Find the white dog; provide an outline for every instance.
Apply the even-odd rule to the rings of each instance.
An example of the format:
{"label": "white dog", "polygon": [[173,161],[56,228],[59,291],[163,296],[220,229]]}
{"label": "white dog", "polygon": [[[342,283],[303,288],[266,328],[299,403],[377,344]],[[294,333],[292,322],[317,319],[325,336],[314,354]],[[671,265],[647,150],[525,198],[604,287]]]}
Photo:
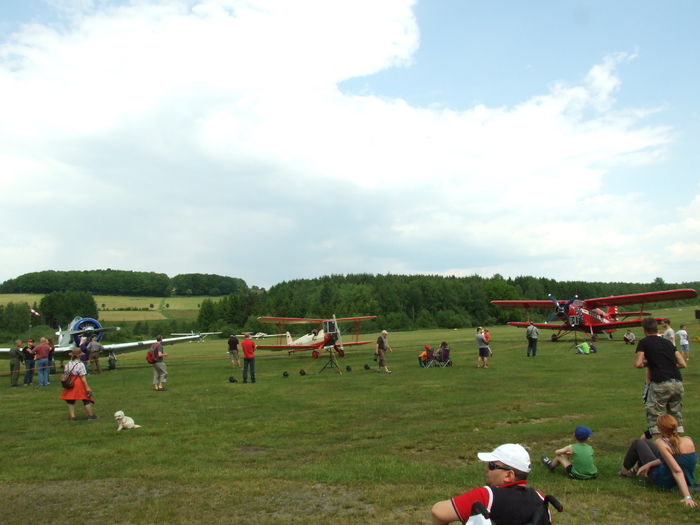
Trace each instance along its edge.
{"label": "white dog", "polygon": [[124,429],[132,429],[141,428],[141,425],[136,425],[131,417],[125,416],[124,411],[117,411],[114,415],[114,419],[118,422],[118,426],[117,431]]}

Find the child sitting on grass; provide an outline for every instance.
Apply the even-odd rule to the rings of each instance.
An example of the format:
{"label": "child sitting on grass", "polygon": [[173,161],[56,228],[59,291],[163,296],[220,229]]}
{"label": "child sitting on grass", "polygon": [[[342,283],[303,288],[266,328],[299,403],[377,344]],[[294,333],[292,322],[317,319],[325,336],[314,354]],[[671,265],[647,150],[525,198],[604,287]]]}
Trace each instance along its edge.
{"label": "child sitting on grass", "polygon": [[594,452],[592,447],[586,442],[592,433],[592,430],[585,426],[581,425],[576,427],[574,434],[576,442],[555,451],[556,458],[553,460],[546,456],[542,456],[541,461],[552,472],[559,464],[563,465],[569,477],[573,479],[585,480],[592,479],[597,477],[597,470],[593,458]]}

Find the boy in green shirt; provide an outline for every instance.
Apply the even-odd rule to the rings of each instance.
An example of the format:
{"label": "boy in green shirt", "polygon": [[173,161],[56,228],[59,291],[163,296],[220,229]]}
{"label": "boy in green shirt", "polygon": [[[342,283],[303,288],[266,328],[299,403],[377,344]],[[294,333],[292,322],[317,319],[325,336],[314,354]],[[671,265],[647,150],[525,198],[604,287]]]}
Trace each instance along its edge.
{"label": "boy in green shirt", "polygon": [[560,464],[564,467],[570,478],[582,480],[592,479],[597,477],[597,469],[594,463],[593,457],[594,453],[593,448],[586,442],[592,433],[592,430],[585,426],[581,425],[576,427],[574,434],[576,442],[555,451],[556,458],[553,460],[546,456],[542,456],[541,461],[551,472]]}

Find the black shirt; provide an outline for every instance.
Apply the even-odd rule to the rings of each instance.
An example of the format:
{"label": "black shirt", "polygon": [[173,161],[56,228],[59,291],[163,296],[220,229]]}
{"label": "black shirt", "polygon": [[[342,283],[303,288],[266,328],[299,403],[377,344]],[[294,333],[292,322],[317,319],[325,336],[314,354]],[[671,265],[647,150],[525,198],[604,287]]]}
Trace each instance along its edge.
{"label": "black shirt", "polygon": [[651,381],[657,383],[667,381],[671,379],[682,381],[682,377],[677,366],[676,351],[676,347],[669,341],[656,335],[647,336],[640,340],[636,348],[636,352],[643,352],[650,371]]}

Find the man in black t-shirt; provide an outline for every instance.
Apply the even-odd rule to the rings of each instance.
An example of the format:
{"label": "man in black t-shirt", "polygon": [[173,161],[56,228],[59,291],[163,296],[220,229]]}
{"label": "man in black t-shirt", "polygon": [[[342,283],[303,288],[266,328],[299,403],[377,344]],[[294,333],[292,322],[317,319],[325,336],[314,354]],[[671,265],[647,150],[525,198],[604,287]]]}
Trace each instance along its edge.
{"label": "man in black t-shirt", "polygon": [[649,386],[645,404],[649,430],[653,434],[659,434],[656,422],[659,415],[670,414],[677,419],[679,432],[684,432],[682,416],[682,402],[684,390],[680,368],[686,368],[686,363],[682,355],[670,341],[658,336],[658,325],[655,318],[645,318],[642,322],[645,337],[638,342],[634,366],[638,368],[647,368],[647,381]]}
{"label": "man in black t-shirt", "polygon": [[230,334],[228,341],[228,345],[232,368],[240,368],[241,366],[239,356],[239,352],[238,347],[239,341],[235,334]]}

